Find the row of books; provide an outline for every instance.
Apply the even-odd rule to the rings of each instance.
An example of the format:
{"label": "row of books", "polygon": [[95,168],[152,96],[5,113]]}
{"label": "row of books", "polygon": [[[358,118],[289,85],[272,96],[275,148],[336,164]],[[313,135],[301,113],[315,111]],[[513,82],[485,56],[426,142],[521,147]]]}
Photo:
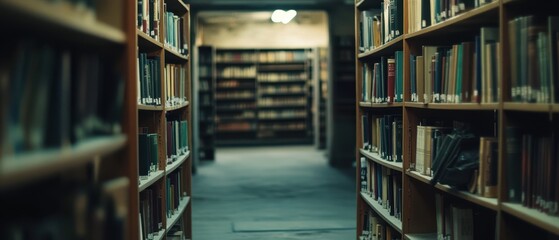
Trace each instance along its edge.
{"label": "row of books", "polygon": [[230,103],[223,103],[218,106],[220,107],[216,109],[219,110],[226,110],[237,109],[241,110],[250,108],[254,108],[256,106],[254,102],[232,102]]}
{"label": "row of books", "polygon": [[542,103],[559,102],[559,95],[556,95],[556,91],[559,86],[557,82],[558,72],[558,54],[557,49],[559,30],[559,17],[554,16],[550,16],[546,18],[538,16],[526,16],[518,17],[508,22],[509,30],[509,39],[511,88],[510,91],[512,101],[521,102],[531,102]]}
{"label": "row of books", "polygon": [[403,102],[403,51],[395,51],[395,58],[389,58],[381,57],[380,62],[376,62],[371,64],[364,63],[363,66],[362,95],[362,100],[366,102],[380,103],[389,102]]}
{"label": "row of books", "polygon": [[307,77],[306,73],[259,73],[257,77],[257,80],[261,82],[271,82],[284,81],[301,80],[305,80]]}
{"label": "row of books", "polygon": [[258,99],[258,106],[266,107],[267,106],[274,106],[295,105],[306,105],[307,102],[305,97],[301,97],[299,98],[262,98]]}
{"label": "row of books", "polygon": [[363,231],[359,237],[359,240],[401,240],[402,238],[400,233],[391,227],[375,214],[373,210],[370,209],[365,211],[363,222]]}
{"label": "row of books", "polygon": [[161,105],[161,81],[160,66],[161,62],[159,56],[150,56],[146,53],[139,53],[137,61],[138,91],[138,102],[142,104],[149,105]]}
{"label": "row of books", "polygon": [[302,130],[307,128],[305,127],[307,127],[305,123],[299,123],[295,122],[297,123],[260,123],[258,127],[259,130],[285,130],[283,129],[292,130]]}
{"label": "row of books", "polygon": [[163,211],[162,200],[163,194],[161,189],[154,185],[146,189],[139,194],[139,203],[140,209],[139,213],[140,223],[140,231],[141,239],[144,240],[154,239],[155,237],[165,233],[159,232],[164,228],[163,223]]}
{"label": "row of books", "polygon": [[216,99],[225,99],[244,98],[253,98],[255,97],[255,93],[253,91],[243,90],[244,91],[225,92],[220,92],[216,93]]}
{"label": "row of books", "polygon": [[160,0],[137,0],[137,28],[148,35],[159,41],[159,37],[160,31],[159,26],[161,18],[161,10],[160,8],[161,4]]}
{"label": "row of books", "polygon": [[258,58],[259,62],[267,63],[284,62],[297,62],[304,61],[308,58],[306,52],[302,51],[274,51],[262,52],[262,51],[258,53]]}
{"label": "row of books", "polygon": [[219,123],[217,126],[217,130],[222,132],[231,131],[244,131],[255,130],[256,128],[256,124],[247,122],[235,122],[233,123]]}
{"label": "row of books", "polygon": [[479,239],[496,238],[496,230],[495,221],[496,216],[492,213],[485,213],[477,209],[471,208],[470,206],[444,198],[442,194],[436,192],[435,197],[435,208],[437,232],[437,239],[446,240],[457,239],[470,240]]}
{"label": "row of books", "polygon": [[234,77],[243,78],[252,78],[256,77],[256,67],[252,66],[248,67],[226,67],[218,70],[218,77],[222,77],[231,78],[231,77],[236,78]]}
{"label": "row of books", "polygon": [[294,110],[288,109],[290,110],[267,110],[259,111],[258,115],[259,119],[265,119],[284,118],[307,117],[307,113],[306,110]]}
{"label": "row of books", "polygon": [[261,93],[293,93],[304,92],[305,90],[305,88],[303,86],[299,85],[278,85],[274,86],[263,86],[259,89]]}
{"label": "row of books", "polygon": [[189,151],[188,126],[188,120],[168,120],[166,124],[167,138],[166,145],[167,151],[167,163],[171,163],[187,153]]}
{"label": "row of books", "polygon": [[[126,227],[128,214],[126,210],[129,204],[127,194],[129,187],[129,180],[125,177],[95,183],[91,182],[78,184],[50,179],[45,179],[35,184],[28,185],[24,188],[6,191],[0,194],[0,204],[5,207],[0,217],[0,235],[2,239],[58,239],[62,240],[77,239],[106,240],[114,240],[125,239],[128,231]],[[115,209],[124,209],[124,211],[115,211]],[[40,202],[35,196],[40,196]]]}
{"label": "row of books", "polygon": [[491,0],[458,0],[454,1],[442,0],[421,0],[419,1],[411,1],[408,7],[409,16],[408,21],[408,32],[412,33],[444,21],[465,12],[485,4],[493,1]]}
{"label": "row of books", "polygon": [[178,214],[179,206],[186,196],[186,189],[183,187],[185,183],[182,182],[183,177],[182,176],[183,172],[183,168],[179,168],[166,176],[166,212],[167,218],[171,218],[173,215]]}
{"label": "row of books", "polygon": [[[184,55],[188,55],[188,44],[185,35],[186,28],[185,24],[187,24],[186,20],[182,17],[177,15],[172,12],[165,12],[163,23],[166,28],[166,32],[165,45],[180,54]],[[167,6],[164,3],[164,8]]]}
{"label": "row of books", "polygon": [[161,168],[158,160],[159,146],[158,139],[159,135],[156,133],[149,133],[147,128],[142,127],[139,131],[138,136],[139,151],[138,164],[139,174],[140,178],[144,178],[148,177],[152,173],[157,171]]}
{"label": "row of books", "polygon": [[360,51],[363,52],[369,51],[379,47],[404,33],[403,28],[403,0],[381,0],[379,8],[361,11],[360,26]]}
{"label": "row of books", "polygon": [[218,52],[216,55],[216,62],[220,63],[221,62],[255,62],[257,58],[256,54],[252,51],[248,52],[240,52],[237,51],[233,52]]}
{"label": "row of books", "polygon": [[256,85],[252,82],[245,83],[238,80],[222,80],[224,81],[220,81],[215,85],[220,88],[226,88],[245,87],[250,87],[254,88],[255,86]]}
{"label": "row of books", "polygon": [[394,162],[402,162],[403,158],[402,142],[402,115],[370,116],[366,114],[362,116],[363,135],[363,149],[378,154],[383,160]]}
{"label": "row of books", "polygon": [[186,88],[187,84],[186,80],[189,73],[187,73],[187,66],[178,64],[166,64],[164,69],[165,73],[165,80],[166,102],[167,107],[185,104],[186,101],[189,90]]}
{"label": "row of books", "polygon": [[557,157],[559,154],[557,151],[559,141],[548,133],[541,133],[537,132],[523,131],[519,128],[514,126],[506,127],[506,171],[508,200],[512,202],[519,203],[527,207],[536,209],[542,212],[552,215],[559,215],[559,192],[557,189],[559,182]]}
{"label": "row of books", "polygon": [[212,76],[213,74],[213,69],[211,65],[199,65],[198,68],[199,77],[203,78],[207,78]]}
{"label": "row of books", "polygon": [[23,153],[65,147],[98,136],[111,135],[120,132],[124,90],[124,81],[120,72],[108,62],[102,59],[110,59],[112,55],[79,50],[71,50],[66,48],[47,44],[28,39],[24,39],[14,44],[5,53],[0,73],[2,84],[0,93],[0,157],[14,156]]}
{"label": "row of books", "polygon": [[256,117],[256,113],[253,111],[243,111],[239,112],[233,112],[230,114],[224,115],[226,114],[221,114],[221,116],[216,117],[216,122],[221,122],[235,120],[240,120],[253,119]]}
{"label": "row of books", "polygon": [[497,102],[500,98],[499,84],[502,80],[498,70],[501,63],[500,57],[499,28],[482,27],[479,36],[475,36],[475,42],[465,42],[451,46],[422,46],[422,56],[410,55],[410,78],[411,102],[439,103],[452,103],[475,102],[488,103]]}
{"label": "row of books", "polygon": [[385,209],[386,209],[390,216],[393,216],[397,219],[402,220],[402,177],[400,172],[392,170],[372,161],[367,161],[364,156],[360,158],[361,164],[361,192],[367,194],[380,204]]}

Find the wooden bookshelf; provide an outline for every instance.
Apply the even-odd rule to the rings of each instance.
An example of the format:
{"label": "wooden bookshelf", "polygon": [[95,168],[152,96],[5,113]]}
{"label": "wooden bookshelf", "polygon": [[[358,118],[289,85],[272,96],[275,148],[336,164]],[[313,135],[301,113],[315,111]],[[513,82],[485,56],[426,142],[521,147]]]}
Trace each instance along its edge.
{"label": "wooden bookshelf", "polygon": [[[198,107],[196,116],[198,116],[198,121],[194,122],[195,126],[195,139],[199,139],[195,143],[199,149],[197,153],[195,152],[195,158],[201,160],[215,160],[215,139],[216,126],[215,121],[217,109],[215,95],[218,89],[216,82],[216,75],[215,48],[212,46],[197,46],[198,51],[197,56],[198,61],[195,75],[199,78],[193,82],[197,84],[198,94]],[[254,89],[254,85],[249,87],[242,86],[238,86],[234,89]],[[202,118],[207,119],[212,119],[209,121],[200,121]]]}
{"label": "wooden bookshelf", "polygon": [[[3,239],[32,238],[80,238],[101,239],[105,238],[126,239],[132,217],[127,211],[130,205],[131,191],[137,191],[137,182],[130,180],[130,174],[137,172],[128,167],[135,162],[135,153],[129,149],[136,135],[130,123],[135,121],[136,105],[134,97],[125,92],[135,65],[128,61],[133,51],[135,31],[126,26],[126,17],[131,16],[127,1],[96,1],[94,6],[73,1],[34,1],[2,0],[0,4],[0,25],[5,33],[0,71],[2,78],[0,113],[0,201],[8,208],[0,218],[0,231]],[[95,213],[103,217],[96,220],[98,225],[94,228],[84,228],[78,224],[88,222]],[[30,199],[30,195],[41,197]]]}
{"label": "wooden bookshelf", "polygon": [[390,215],[387,210],[383,208],[381,204],[380,204],[370,196],[365,193],[361,192],[360,194],[362,199],[385,221],[395,230],[401,233],[402,233],[402,222],[398,219],[393,216]]}
{"label": "wooden bookshelf", "polygon": [[[402,233],[402,239],[435,239],[446,232],[437,232],[437,224],[442,211],[454,208],[475,213],[472,225],[486,223],[491,227],[474,227],[472,234],[477,238],[517,240],[529,238],[556,239],[559,235],[559,222],[554,209],[531,200],[536,195],[546,194],[545,189],[555,188],[557,179],[542,177],[555,175],[555,166],[550,156],[555,154],[556,137],[558,130],[556,116],[559,111],[559,105],[554,98],[556,87],[547,88],[542,67],[547,67],[552,75],[551,82],[556,80],[557,51],[544,46],[524,57],[518,57],[527,48],[508,36],[524,37],[521,22],[530,20],[527,16],[537,16],[542,18],[539,41],[551,41],[555,45],[557,30],[550,28],[548,22],[557,21],[547,17],[555,15],[547,5],[534,7],[532,2],[523,0],[511,0],[493,1],[469,8],[452,17],[434,16],[430,25],[421,27],[417,30],[416,20],[421,13],[412,12],[416,2],[404,1],[401,14],[397,9],[395,19],[403,22],[403,35],[370,51],[360,53],[361,41],[368,38],[361,38],[361,19],[381,12],[374,10],[364,14],[363,10],[380,9],[380,2],[375,0],[362,0],[355,3],[355,19],[356,103],[356,152],[360,153],[357,158],[356,177],[357,189],[363,189],[363,178],[378,177],[375,172],[365,172],[371,175],[363,176],[361,164],[366,163],[368,171],[372,163],[376,172],[378,168],[396,170],[402,173],[403,211],[406,220],[399,225],[387,224],[392,228]],[[459,187],[439,183],[431,184],[432,178],[416,171],[416,164],[421,171],[435,171],[436,165],[423,166],[419,149],[430,154],[441,149],[420,149],[422,145],[432,144],[433,139],[445,141],[433,135],[418,140],[419,129],[431,129],[425,134],[455,134],[434,128],[421,128],[417,126],[446,126],[450,132],[462,125],[468,126],[473,135],[471,154],[479,154],[479,159],[492,162],[490,170],[484,169],[497,192],[494,199],[456,189],[467,189],[464,180]],[[394,87],[399,83],[397,79],[402,79],[404,102],[375,104],[364,100],[368,95],[363,92],[369,81],[363,77],[372,71],[372,63],[377,63],[383,59],[399,58],[399,51],[403,52],[403,66],[396,65]],[[370,119],[392,119],[384,116],[402,116],[402,134],[401,138],[403,161],[401,166],[395,167],[374,153],[368,151],[373,140],[367,138],[371,133]],[[468,66],[453,61],[458,59],[453,51],[475,45],[477,40],[481,48],[468,53],[482,54],[481,46],[487,50],[485,58],[472,59],[482,74],[466,76],[472,84],[475,79],[481,83],[467,86],[469,93],[479,91],[472,95],[457,94],[459,90],[453,88],[458,75],[451,75]],[[357,221],[357,239],[369,229],[363,226],[364,218],[371,209],[388,223],[385,212],[377,211],[379,207],[358,192]],[[418,102],[414,94],[420,94],[419,87],[432,87],[433,103]],[[524,78],[519,69],[531,69],[537,71],[543,85],[538,85],[539,81],[524,83],[525,78],[534,81],[536,77]],[[429,46],[436,51],[434,57],[423,62],[416,62],[416,56],[422,56],[430,50],[423,46]],[[416,85],[418,81],[425,81],[425,77],[433,77],[431,83],[440,85]],[[556,204],[556,196],[546,196],[545,204]],[[489,71],[496,74],[491,78],[481,77]],[[503,64],[493,64],[490,59],[501,59]],[[476,186],[490,186],[488,182],[480,181]],[[372,128],[373,136],[384,128]],[[379,86],[387,88],[387,79],[380,79],[385,84]],[[523,167],[520,161],[530,165],[530,169]],[[381,134],[379,139],[387,134],[386,128]],[[454,96],[463,97],[460,101],[454,100]],[[420,67],[424,75],[415,72]],[[523,198],[520,194],[533,194]],[[366,157],[367,161],[361,162],[361,157]],[[364,65],[371,69],[364,71]],[[515,156],[523,156],[519,161]],[[543,59],[549,55],[552,59]],[[539,186],[534,189],[527,186]]]}
{"label": "wooden bookshelf", "polygon": [[[314,82],[314,58],[309,56],[314,53],[312,49],[215,49],[215,64],[216,74],[215,99],[220,107],[216,108],[216,116],[219,120],[216,124],[216,133],[218,137],[214,140],[216,145],[228,145],[234,139],[244,143],[252,141],[256,144],[263,142],[275,144],[271,137],[287,139],[312,137],[312,130],[302,136],[300,131],[273,131],[261,130],[260,126],[278,125],[285,126],[285,130],[290,130],[287,124],[300,124],[309,129],[313,129],[312,108],[311,104],[312,94],[310,85]],[[293,114],[298,115],[304,111],[304,116],[298,117],[285,117]],[[241,132],[246,133],[237,137],[232,132]],[[277,117],[268,117],[276,113]]]}
{"label": "wooden bookshelf", "polygon": [[[167,233],[172,226],[180,222],[185,238],[192,238],[192,223],[190,201],[192,194],[191,188],[193,161],[192,150],[196,139],[192,137],[193,126],[192,111],[193,101],[199,101],[191,98],[190,33],[190,7],[180,0],[143,1],[144,4],[159,4],[160,14],[160,21],[156,22],[157,28],[148,30],[151,34],[146,34],[144,27],[138,27],[135,11],[133,22],[129,27],[135,31],[137,52],[133,58],[135,64],[141,53],[146,54],[148,59],[158,60],[152,65],[146,65],[146,69],[154,70],[150,80],[153,85],[145,85],[147,89],[151,89],[152,98],[160,97],[160,101],[154,105],[137,103],[137,115],[135,135],[138,145],[133,146],[135,151],[142,155],[142,149],[148,147],[153,151],[153,143],[157,148],[157,153],[149,152],[151,156],[138,156],[134,165],[135,173],[131,178],[139,182],[139,186],[134,193],[136,197],[131,199],[131,216],[135,216],[131,224],[129,235],[131,239],[139,239],[140,214],[144,211],[153,211],[151,216],[156,216],[155,211],[160,211],[163,217],[160,221],[162,227],[153,229],[159,233],[154,234],[154,239],[165,239]],[[143,95],[144,87],[138,78],[143,76],[135,70],[133,77],[129,80],[134,83],[126,90],[135,95],[141,85]],[[154,141],[150,140],[147,146],[143,146],[139,134],[146,131],[150,134],[157,134]],[[181,195],[186,194],[182,200],[174,206],[169,206],[168,198],[172,197],[171,192],[176,192]],[[141,176],[138,170],[142,164],[150,166],[148,178]],[[165,24],[167,14],[171,14],[179,18],[179,23]],[[141,198],[154,193],[160,193],[161,198]],[[174,215],[166,219],[168,208],[174,209]],[[150,230],[143,226],[143,235],[146,240]],[[141,201],[152,204],[150,208],[142,208]],[[167,144],[169,140],[180,144],[180,149],[174,144]],[[131,1],[132,9],[136,9],[137,1]],[[148,163],[140,163],[143,159],[147,159]],[[177,38],[168,39],[169,34]],[[167,12],[162,12],[165,5]],[[155,204],[159,204],[161,209],[157,208]],[[147,28],[155,27],[147,24]],[[143,13],[149,18],[149,14]],[[158,33],[158,37],[153,36]]]}

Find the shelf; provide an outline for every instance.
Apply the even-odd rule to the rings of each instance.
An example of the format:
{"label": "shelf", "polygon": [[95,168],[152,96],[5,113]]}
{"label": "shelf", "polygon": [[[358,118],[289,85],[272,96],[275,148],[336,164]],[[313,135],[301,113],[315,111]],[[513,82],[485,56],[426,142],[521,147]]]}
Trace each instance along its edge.
{"label": "shelf", "polygon": [[405,107],[414,108],[430,109],[451,110],[499,110],[499,103],[431,103],[409,102],[405,102],[404,105]]}
{"label": "shelf", "polygon": [[292,80],[287,80],[269,81],[265,81],[259,80],[258,82],[262,84],[282,84],[299,83],[305,83],[309,80],[305,79],[296,79]]}
{"label": "shelf", "polygon": [[166,0],[165,3],[167,7],[167,11],[169,11],[179,15],[179,16],[185,14],[188,10],[189,12],[189,7],[181,0]]}
{"label": "shelf", "polygon": [[437,233],[419,233],[417,234],[405,234],[405,236],[404,236],[406,240],[437,240]]}
{"label": "shelf", "polygon": [[242,90],[251,89],[251,90],[256,88],[256,86],[254,85],[250,86],[245,86],[229,87],[217,87],[215,88],[221,91],[227,91]]}
{"label": "shelf", "polygon": [[121,30],[95,19],[95,17],[89,17],[79,11],[69,10],[62,6],[57,6],[47,1],[0,0],[0,14],[2,19],[8,19],[11,23],[7,24],[9,28],[13,28],[17,27],[18,30],[30,28],[28,29],[34,33],[38,31],[46,34],[40,38],[45,38],[55,37],[64,39],[66,41],[71,40],[81,44],[88,43],[93,43],[100,44],[111,43],[122,44],[126,43],[126,34]]}
{"label": "shelf", "polygon": [[253,107],[247,107],[245,108],[217,108],[216,111],[221,112],[231,112],[248,111],[254,111],[257,109]]}
{"label": "shelf", "polygon": [[403,163],[401,162],[392,162],[382,159],[379,154],[370,152],[363,149],[359,149],[360,153],[366,157],[370,160],[384,166],[385,167],[401,172],[402,172],[403,167]]}
{"label": "shelf", "polygon": [[166,232],[174,225],[183,213],[188,205],[190,201],[190,197],[189,196],[185,196],[180,202],[178,209],[170,218],[168,216],[167,221],[166,228]]}
{"label": "shelf", "polygon": [[559,104],[551,104],[551,112],[555,113],[559,113]]}
{"label": "shelf", "polygon": [[303,108],[308,107],[305,105],[260,105],[259,108],[273,109],[290,108]]}
{"label": "shelf", "polygon": [[216,65],[256,65],[256,62],[249,62],[233,61],[223,61],[221,62],[216,62]]}
{"label": "shelf", "polygon": [[162,240],[165,235],[165,231],[166,231],[163,227],[158,233],[156,236],[154,233],[153,237],[154,236],[152,240]]}
{"label": "shelf", "polygon": [[139,183],[138,192],[140,192],[144,190],[151,185],[156,182],[164,176],[164,172],[163,170],[159,170],[155,172],[151,172],[149,176],[146,177],[148,178],[143,179],[139,178]]}
{"label": "shelf", "polygon": [[153,111],[163,111],[163,106],[159,105],[161,106],[146,105],[142,104],[137,104],[137,106],[138,110]]}
{"label": "shelf", "polygon": [[[480,195],[470,193],[466,191],[460,191],[450,187],[450,186],[437,183],[435,186],[435,188],[465,200],[484,207],[492,210],[497,211],[498,207],[497,198],[490,198],[479,196]],[[408,171],[408,175],[414,178],[426,183],[430,183],[431,177],[423,175],[415,171]]]}
{"label": "shelf", "polygon": [[463,13],[459,15],[436,24],[406,35],[406,39],[426,38],[433,37],[438,37],[442,36],[448,38],[448,36],[454,33],[464,32],[465,27],[476,26],[486,26],[488,23],[493,22],[498,23],[499,19],[499,1],[494,1]]}
{"label": "shelf", "polygon": [[281,97],[298,96],[305,96],[306,94],[306,92],[288,92],[280,93],[282,92],[276,93],[266,93],[264,92],[260,94],[263,96],[272,97],[276,96],[277,97]]}
{"label": "shelf", "polygon": [[39,151],[19,154],[15,156],[11,156],[0,159],[0,189],[5,187],[40,179],[49,175],[65,171],[94,161],[104,156],[112,153],[124,147],[127,142],[127,137],[123,134],[119,134],[113,136],[97,137],[91,138],[72,146],[55,149],[50,149]]}
{"label": "shelf", "polygon": [[384,209],[379,203],[370,196],[369,197],[366,193],[360,192],[361,196],[364,201],[386,222],[390,225],[401,234],[402,234],[402,223],[400,220],[395,217],[390,215],[388,211],[389,210]]}
{"label": "shelf", "polygon": [[529,223],[534,226],[537,226],[556,235],[559,235],[559,217],[555,216],[551,216],[544,213],[538,210],[525,207],[520,204],[510,203],[501,203],[501,207],[502,211],[517,217]]}
{"label": "shelf", "polygon": [[231,98],[223,97],[217,98],[214,100],[219,101],[244,101],[255,100],[255,99],[254,95],[253,97],[229,97]]}
{"label": "shelf", "polygon": [[136,29],[136,30],[138,45],[142,51],[155,51],[160,49],[163,48],[163,44],[162,44],[153,38],[142,31],[138,29]]}
{"label": "shelf", "polygon": [[188,61],[189,55],[182,55],[176,51],[167,46],[164,46],[165,52],[165,60],[167,63],[169,59],[172,62],[184,62]]}
{"label": "shelf", "polygon": [[189,104],[188,100],[187,102],[186,100],[183,104],[167,107],[164,109],[168,112],[169,111],[173,111],[187,107]]}
{"label": "shelf", "polygon": [[376,58],[382,56],[384,56],[393,55],[395,51],[404,49],[403,48],[403,36],[400,36],[396,38],[383,45],[372,50],[367,51],[358,55],[358,59],[362,61],[366,61],[372,58]]}
{"label": "shelf", "polygon": [[258,120],[254,117],[250,118],[219,118],[216,123],[231,122],[247,122],[254,121]]}
{"label": "shelf", "polygon": [[269,131],[274,132],[305,132],[309,129],[260,129],[257,131],[262,132],[271,132]]}
{"label": "shelf", "polygon": [[302,71],[306,71],[305,66],[294,65],[290,65],[284,64],[286,65],[270,65],[262,66],[258,67],[258,71],[261,72],[283,72]]}
{"label": "shelf", "polygon": [[260,121],[295,121],[306,120],[306,117],[277,117],[273,118],[259,118]]}
{"label": "shelf", "polygon": [[297,65],[302,65],[306,64],[306,61],[276,61],[272,62],[258,62],[259,65],[264,65],[268,66],[273,65],[290,65],[288,64]]}
{"label": "shelf", "polygon": [[508,102],[504,102],[506,103],[503,103],[503,110],[518,111],[537,112],[541,112],[546,113],[552,111],[552,107],[553,108],[551,104],[528,103],[526,103]]}
{"label": "shelf", "polygon": [[170,164],[167,165],[165,171],[166,171],[166,175],[173,171],[177,168],[183,164],[190,155],[190,151],[187,151],[186,154],[181,155],[177,157],[177,159]]}
{"label": "shelf", "polygon": [[231,77],[217,76],[216,78],[219,80],[256,80],[256,76],[245,76]]}
{"label": "shelf", "polygon": [[359,102],[359,106],[367,108],[396,108],[401,107],[405,104],[399,102],[383,103],[362,102],[361,102]]}
{"label": "shelf", "polygon": [[215,131],[219,134],[220,133],[255,133],[256,131],[256,129],[236,129],[222,130],[218,129]]}

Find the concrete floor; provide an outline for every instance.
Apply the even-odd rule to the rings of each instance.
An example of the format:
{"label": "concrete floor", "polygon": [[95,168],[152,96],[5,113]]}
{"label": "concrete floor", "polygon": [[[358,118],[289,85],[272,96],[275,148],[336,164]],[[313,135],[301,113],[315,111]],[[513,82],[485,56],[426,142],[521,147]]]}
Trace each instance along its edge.
{"label": "concrete floor", "polygon": [[217,161],[202,163],[193,179],[193,240],[291,240],[348,240],[355,239],[355,194],[354,173],[352,169],[340,170],[329,167],[323,153],[315,150],[313,146],[283,146],[279,147],[223,148],[217,149]]}

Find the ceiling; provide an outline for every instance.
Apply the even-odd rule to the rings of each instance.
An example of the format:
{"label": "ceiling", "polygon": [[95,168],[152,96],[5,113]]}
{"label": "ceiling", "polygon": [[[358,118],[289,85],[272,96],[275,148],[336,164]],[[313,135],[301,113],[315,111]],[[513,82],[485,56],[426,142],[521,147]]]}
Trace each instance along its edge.
{"label": "ceiling", "polygon": [[319,10],[326,9],[330,9],[336,6],[343,5],[354,5],[355,0],[185,0],[185,2],[192,5],[193,9],[204,10],[229,10],[233,9],[238,10],[269,10],[279,8],[289,8],[298,10],[305,9],[315,9]]}
{"label": "ceiling", "polygon": [[[198,15],[198,19],[205,24],[227,24],[244,23],[248,22],[252,23],[265,22],[269,24],[272,11],[203,11]],[[298,11],[296,16],[294,20],[300,23],[305,23],[309,24],[323,22],[324,20],[324,12],[320,11],[314,11],[305,10],[301,11]]]}

